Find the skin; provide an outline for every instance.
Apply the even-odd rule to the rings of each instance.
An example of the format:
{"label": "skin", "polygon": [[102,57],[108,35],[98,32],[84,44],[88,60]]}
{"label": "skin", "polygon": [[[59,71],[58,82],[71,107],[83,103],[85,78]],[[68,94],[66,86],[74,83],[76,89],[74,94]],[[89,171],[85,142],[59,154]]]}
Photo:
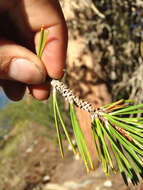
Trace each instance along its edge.
{"label": "skin", "polygon": [[[0,34],[0,84],[3,88],[7,96],[11,99],[15,101],[22,99],[27,85],[30,90],[30,92],[36,99],[43,100],[48,98],[50,91],[50,85],[46,80],[47,75],[52,78],[59,79],[63,76],[64,72],[66,55],[67,43],[67,29],[64,17],[60,6],[58,0],[0,0],[0,21],[1,25]],[[42,56],[40,61],[35,54],[38,48],[40,33],[41,25],[46,29],[48,29],[49,33],[45,48],[42,55]]]}

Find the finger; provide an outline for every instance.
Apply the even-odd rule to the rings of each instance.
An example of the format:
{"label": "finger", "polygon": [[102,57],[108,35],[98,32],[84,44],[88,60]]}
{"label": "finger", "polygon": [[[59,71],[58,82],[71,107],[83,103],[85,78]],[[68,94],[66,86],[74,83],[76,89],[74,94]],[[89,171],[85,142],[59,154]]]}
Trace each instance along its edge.
{"label": "finger", "polygon": [[27,49],[21,46],[15,44],[11,42],[7,41],[3,39],[0,39],[0,79],[13,80],[15,80],[23,83],[32,84],[39,84],[45,81],[46,72],[44,66],[41,62],[37,57],[37,56]]}
{"label": "finger", "polygon": [[49,32],[49,33],[46,45],[42,55],[42,60],[46,68],[48,75],[52,78],[60,78],[62,77],[64,72],[66,55],[67,43],[67,29],[63,14],[58,1],[56,0],[28,0],[24,0],[24,7],[28,22],[31,29],[36,32],[35,37],[35,43],[36,49],[37,49],[39,42],[40,34],[40,30],[41,26],[43,26],[50,31]]}
{"label": "finger", "polygon": [[[64,72],[66,55],[67,43],[67,29],[65,21],[59,4],[57,0],[37,0],[39,1],[34,0],[28,1],[30,0],[24,0],[24,7],[27,17],[29,25],[32,30],[36,32],[35,37],[35,47],[37,51],[40,37],[40,30],[41,26],[44,26],[46,30],[47,28],[49,32],[49,33],[45,49],[44,50],[42,56],[42,60],[46,68],[46,70],[48,74],[51,78],[60,78],[62,77]],[[49,90],[48,86],[45,84],[41,86],[39,87],[41,88],[35,86],[31,87],[31,89],[33,96],[39,99],[45,99],[47,98],[49,94]]]}
{"label": "finger", "polygon": [[50,83],[46,83],[39,85],[29,86],[29,88],[31,95],[35,98],[39,100],[45,100],[49,97],[50,93]]}
{"label": "finger", "polygon": [[26,87],[26,85],[19,82],[13,81],[4,80],[0,80],[0,84],[2,85],[4,91],[8,98],[14,101],[17,101],[22,99],[24,95]]}

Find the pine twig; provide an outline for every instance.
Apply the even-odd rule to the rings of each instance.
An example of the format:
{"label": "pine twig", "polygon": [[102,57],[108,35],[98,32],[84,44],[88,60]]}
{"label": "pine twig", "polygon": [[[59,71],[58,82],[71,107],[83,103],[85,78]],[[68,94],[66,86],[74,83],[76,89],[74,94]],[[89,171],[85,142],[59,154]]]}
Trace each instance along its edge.
{"label": "pine twig", "polygon": [[94,108],[91,104],[86,101],[79,99],[79,97],[75,96],[72,91],[72,90],[67,87],[64,83],[58,80],[54,80],[54,78],[51,82],[51,84],[53,87],[54,88],[58,91],[59,91],[59,92],[65,99],[66,100],[70,103],[72,101],[73,101],[75,105],[81,109],[89,112],[90,113],[95,112],[96,108]]}
{"label": "pine twig", "polygon": [[[143,179],[143,117],[135,117],[139,113],[143,114],[143,104],[136,105],[132,105],[133,101],[129,100],[123,100],[123,99],[105,106],[98,108],[91,104],[86,101],[80,99],[61,81],[52,79],[51,84],[53,88],[53,102],[54,114],[58,140],[61,154],[62,157],[64,157],[64,152],[62,144],[62,136],[60,130],[61,126],[73,151],[75,155],[77,151],[72,142],[72,141],[62,117],[58,103],[57,97],[56,95],[57,91],[69,102],[70,106],[70,114],[73,128],[73,132],[75,136],[79,152],[86,168],[88,172],[94,169],[91,156],[88,149],[83,133],[80,127],[75,113],[74,106],[76,106],[83,110],[88,112],[91,116],[91,130],[98,158],[102,163],[105,174],[108,176],[110,175],[110,170],[115,171],[113,161],[109,151],[108,145],[104,142],[106,138],[108,141],[120,172],[126,185],[128,185],[128,177],[134,185],[139,183],[139,176]],[[42,27],[38,53],[38,57],[40,58],[46,42],[48,34],[44,35],[44,30]],[[128,118],[130,114],[136,115],[132,118]]]}

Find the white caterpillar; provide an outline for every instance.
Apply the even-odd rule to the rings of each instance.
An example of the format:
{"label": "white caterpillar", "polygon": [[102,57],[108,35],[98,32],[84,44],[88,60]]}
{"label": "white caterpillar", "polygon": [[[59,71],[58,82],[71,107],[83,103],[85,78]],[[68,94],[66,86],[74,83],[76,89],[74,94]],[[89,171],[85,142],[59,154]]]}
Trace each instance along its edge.
{"label": "white caterpillar", "polygon": [[54,80],[54,78],[51,82],[51,85],[58,91],[59,91],[62,96],[70,103],[72,101],[73,101],[75,105],[81,109],[89,112],[90,113],[95,113],[97,110],[97,108],[93,107],[91,104],[86,101],[79,99],[79,97],[75,96],[72,91],[72,90],[67,87],[64,83],[58,80]]}

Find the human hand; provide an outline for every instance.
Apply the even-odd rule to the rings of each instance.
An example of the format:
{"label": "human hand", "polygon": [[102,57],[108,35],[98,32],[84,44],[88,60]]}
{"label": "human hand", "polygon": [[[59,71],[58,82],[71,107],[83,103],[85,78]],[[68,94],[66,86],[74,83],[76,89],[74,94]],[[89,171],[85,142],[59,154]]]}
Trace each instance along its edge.
{"label": "human hand", "polygon": [[[11,1],[7,0],[0,0],[0,21],[1,25],[0,32],[0,84],[3,88],[6,94],[10,99],[15,100],[20,100],[23,96],[25,92],[26,86],[28,86],[32,95],[36,98],[40,100],[44,100],[49,96],[50,88],[50,84],[45,81],[47,75],[52,78],[56,78],[57,79],[62,77],[64,72],[63,72],[65,65],[67,42],[67,29],[63,14],[59,4],[58,0],[25,0],[21,1],[15,0]],[[40,29],[43,25],[49,32],[47,42],[40,61],[34,52],[35,48],[37,52],[40,35]]]}

